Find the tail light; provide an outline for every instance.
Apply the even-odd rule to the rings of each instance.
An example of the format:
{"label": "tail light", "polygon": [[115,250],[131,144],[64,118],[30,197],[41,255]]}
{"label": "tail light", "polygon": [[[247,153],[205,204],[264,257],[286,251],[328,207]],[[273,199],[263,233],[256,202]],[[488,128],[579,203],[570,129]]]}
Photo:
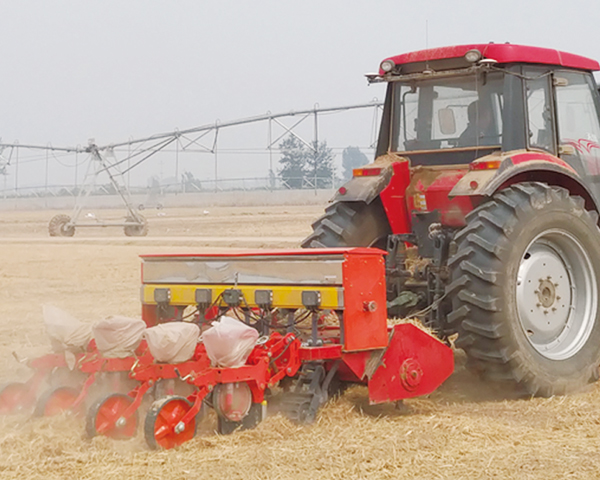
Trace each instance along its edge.
{"label": "tail light", "polygon": [[487,161],[472,162],[469,166],[470,171],[477,170],[481,170],[498,169],[500,166],[502,162],[501,160],[491,160]]}
{"label": "tail light", "polygon": [[371,167],[367,168],[363,168],[353,169],[353,177],[370,176],[377,176],[381,174],[382,170],[381,168],[376,168]]}

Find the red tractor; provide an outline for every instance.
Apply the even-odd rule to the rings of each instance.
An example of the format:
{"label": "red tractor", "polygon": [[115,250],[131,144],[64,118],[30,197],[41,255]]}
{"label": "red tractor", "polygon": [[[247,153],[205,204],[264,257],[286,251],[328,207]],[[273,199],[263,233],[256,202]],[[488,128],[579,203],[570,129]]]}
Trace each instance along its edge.
{"label": "red tractor", "polygon": [[599,284],[600,280],[600,232],[597,225],[600,200],[600,99],[592,72],[600,70],[599,62],[579,56],[545,48],[490,43],[437,48],[390,57],[381,63],[379,73],[368,76],[370,82],[387,82],[387,92],[375,162],[355,170],[353,178],[339,189],[323,216],[313,224],[314,231],[303,243],[303,247],[373,246],[388,250],[386,269],[389,313],[421,315],[443,338],[458,333],[456,344],[466,352],[470,366],[487,379],[512,382],[524,394],[546,396],[574,391],[597,379],[600,354]]}

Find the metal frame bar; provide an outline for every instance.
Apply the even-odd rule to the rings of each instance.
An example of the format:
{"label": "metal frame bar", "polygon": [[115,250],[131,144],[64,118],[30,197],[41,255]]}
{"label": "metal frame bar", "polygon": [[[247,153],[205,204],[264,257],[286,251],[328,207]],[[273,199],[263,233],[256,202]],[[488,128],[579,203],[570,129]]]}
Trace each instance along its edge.
{"label": "metal frame bar", "polygon": [[[223,122],[217,122],[197,127],[152,135],[147,137],[99,146],[92,143],[86,147],[77,147],[12,143],[0,143],[0,169],[9,165],[14,153],[15,182],[14,191],[18,193],[19,155],[20,149],[41,150],[46,152],[45,190],[48,194],[48,173],[49,153],[55,152],[74,153],[77,157],[81,152],[90,154],[87,172],[77,198],[73,218],[75,224],[83,206],[80,203],[90,195],[98,175],[104,171],[108,174],[110,182],[121,197],[130,216],[137,219],[129,194],[129,172],[160,151],[167,151],[169,145],[176,143],[175,154],[176,171],[178,167],[180,150],[214,154],[214,190],[219,191],[218,138],[220,129],[229,127],[268,121],[268,140],[266,150],[269,156],[269,172],[273,175],[273,146],[286,135],[292,135],[311,150],[316,152],[314,142],[318,142],[318,114],[346,111],[356,109],[375,108],[375,117],[383,104],[375,99],[373,102],[335,107],[321,108],[317,104],[311,109],[272,114],[273,113]],[[294,130],[311,115],[314,120],[313,143],[304,139]],[[124,157],[113,162],[105,159],[121,147],[128,147]],[[93,174],[94,183],[88,185],[91,167],[97,160],[101,166]],[[290,127],[280,120],[287,117],[300,117]],[[213,132],[212,146],[205,145],[200,140]],[[10,158],[2,162],[1,152],[7,148],[11,148]],[[274,138],[273,127],[274,123],[283,129],[283,133]],[[316,187],[316,181],[307,181],[311,188]],[[122,186],[118,180],[127,173],[127,181],[123,178]],[[122,164],[126,164],[126,168],[120,169]],[[198,148],[189,150],[193,146]],[[77,184],[77,170],[75,183]]]}

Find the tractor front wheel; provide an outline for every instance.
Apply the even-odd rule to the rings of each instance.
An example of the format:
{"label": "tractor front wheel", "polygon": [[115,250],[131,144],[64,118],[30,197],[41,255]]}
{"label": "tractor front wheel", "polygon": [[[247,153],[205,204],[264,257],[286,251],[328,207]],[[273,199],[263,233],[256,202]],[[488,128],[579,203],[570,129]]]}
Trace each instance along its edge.
{"label": "tractor front wheel", "polygon": [[467,217],[467,226],[456,235],[457,252],[450,260],[453,282],[447,289],[453,296],[453,309],[448,318],[449,326],[459,333],[457,345],[467,353],[469,364],[485,378],[512,382],[522,394],[549,396],[574,391],[597,379],[600,354],[599,288],[600,284],[600,232],[597,225],[598,215],[585,209],[584,199],[570,195],[566,189],[539,183],[524,183],[512,186],[496,194]]}

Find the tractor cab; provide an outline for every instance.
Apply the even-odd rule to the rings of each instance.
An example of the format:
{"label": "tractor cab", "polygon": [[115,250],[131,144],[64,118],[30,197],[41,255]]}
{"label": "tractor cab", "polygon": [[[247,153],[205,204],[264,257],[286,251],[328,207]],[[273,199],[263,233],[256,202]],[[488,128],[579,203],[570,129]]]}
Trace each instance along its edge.
{"label": "tractor cab", "polygon": [[499,151],[540,150],[563,159],[582,176],[598,176],[600,165],[600,130],[597,87],[591,72],[599,69],[598,63],[586,58],[547,49],[506,44],[489,44],[439,48],[392,57],[382,61],[379,74],[369,76],[370,81],[388,81],[383,126],[380,133],[377,155],[393,152],[409,158],[412,165],[448,165],[467,164],[478,158]]}

